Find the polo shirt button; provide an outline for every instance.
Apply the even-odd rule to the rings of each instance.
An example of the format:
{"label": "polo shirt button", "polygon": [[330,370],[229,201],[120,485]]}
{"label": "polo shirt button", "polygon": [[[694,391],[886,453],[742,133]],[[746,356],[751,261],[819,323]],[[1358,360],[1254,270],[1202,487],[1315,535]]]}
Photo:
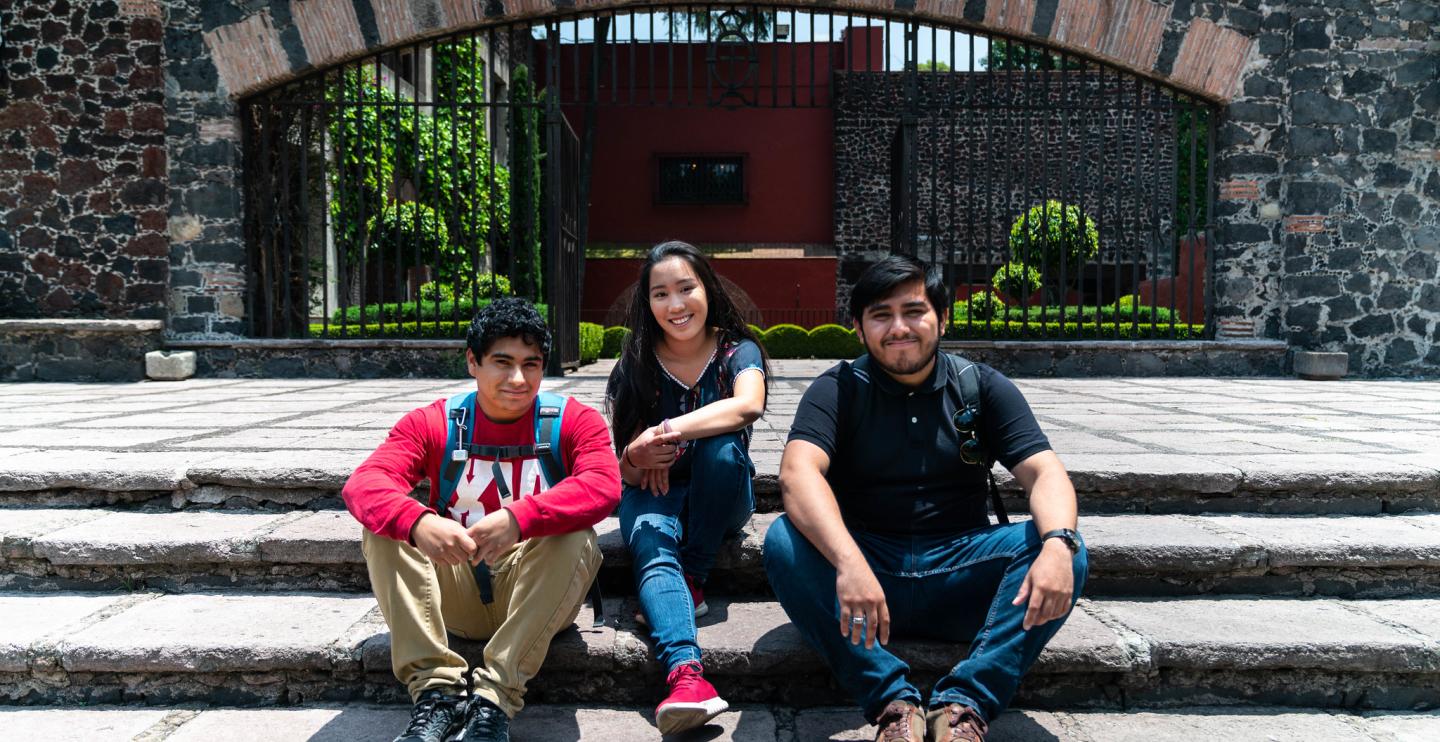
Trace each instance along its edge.
{"label": "polo shirt button", "polygon": [[912,417],[910,420],[911,423],[917,423],[918,421],[917,417]]}

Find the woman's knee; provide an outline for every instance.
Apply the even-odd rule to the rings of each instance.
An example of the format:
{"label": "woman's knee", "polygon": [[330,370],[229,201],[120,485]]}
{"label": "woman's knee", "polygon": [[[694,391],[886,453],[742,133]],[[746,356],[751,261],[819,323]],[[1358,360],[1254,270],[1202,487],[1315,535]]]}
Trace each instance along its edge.
{"label": "woman's knee", "polygon": [[703,459],[709,467],[728,467],[749,469],[750,463],[741,434],[737,431],[697,439],[691,443],[695,448],[694,455],[697,461]]}

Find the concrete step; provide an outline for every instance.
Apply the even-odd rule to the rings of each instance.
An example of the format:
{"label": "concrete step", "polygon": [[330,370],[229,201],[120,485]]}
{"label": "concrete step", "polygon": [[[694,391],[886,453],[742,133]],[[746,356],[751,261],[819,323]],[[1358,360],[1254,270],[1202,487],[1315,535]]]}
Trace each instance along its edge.
{"label": "concrete step", "polygon": [[[1043,653],[1019,692],[1018,703],[1033,708],[1104,709],[1241,704],[1264,704],[1369,709],[1435,708],[1440,700],[1440,599],[1360,600],[1235,598],[1086,599]],[[403,691],[389,671],[389,637],[371,597],[358,595],[245,593],[19,594],[0,594],[0,699],[6,702],[84,704],[205,702],[232,705],[287,705],[360,700],[403,701]],[[699,632],[708,676],[731,702],[821,706],[844,702],[820,659],[807,648],[776,602],[716,599]],[[527,698],[537,703],[612,703],[649,705],[662,696],[663,681],[628,601],[621,601],[610,625],[591,629],[589,609],[582,610],[577,626],[559,634]],[[919,640],[894,641],[891,647],[910,663],[922,688],[966,654],[959,644]],[[456,639],[451,644],[474,663],[481,657],[482,643]]]}
{"label": "concrete step", "polygon": [[[1239,512],[1372,514],[1413,510],[1440,510],[1440,470],[1435,452],[1399,454],[1323,454],[1277,453],[1268,455],[1208,457],[1198,454],[1131,452],[1122,447],[1113,453],[1062,453],[1086,513],[1148,512],[1160,513]],[[81,507],[152,504],[181,508],[258,507],[277,510],[339,508],[339,489],[369,450],[314,448],[286,450],[178,450],[140,451],[49,447],[42,450],[16,449],[0,462],[0,505]],[[777,477],[780,455],[779,443],[757,443],[753,452],[758,474],[754,481],[759,510],[769,512],[780,510]],[[1024,512],[1025,504],[1008,471],[995,467],[1011,511]],[[330,439],[318,434],[305,445],[317,445]]]}
{"label": "concrete step", "polygon": [[[175,591],[233,588],[276,591],[294,589],[368,591],[368,579],[360,547],[360,526],[346,511],[284,512],[228,510],[136,511],[104,509],[0,509],[0,589],[73,589],[144,588]],[[1440,593],[1440,514],[1361,516],[1185,515],[1119,515],[1087,515],[1081,523],[1092,556],[1089,595],[1170,595],[1216,593],[1382,597]],[[769,591],[762,561],[763,536],[777,514],[756,514],[740,537],[726,544],[711,579],[711,593],[764,594]],[[598,529],[605,560],[601,583],[609,593],[634,594],[629,555],[620,538],[617,519],[609,518]]]}
{"label": "concrete step", "polygon": [[[1349,713],[1323,709],[1206,707],[1173,711],[1091,712],[1015,710],[990,723],[989,742],[1192,742],[1197,739],[1252,740],[1331,740],[1335,742],[1429,742],[1440,737],[1440,713],[1402,712]],[[401,705],[317,704],[294,708],[154,708],[110,706],[79,709],[33,708],[0,709],[0,724],[18,739],[143,740],[147,742],[198,742],[219,739],[236,742],[389,742],[408,722],[408,709]],[[804,742],[873,740],[875,732],[850,708],[802,709],[741,705],[686,738],[716,742]],[[537,705],[526,708],[510,727],[514,742],[600,742],[659,739],[648,707]]]}

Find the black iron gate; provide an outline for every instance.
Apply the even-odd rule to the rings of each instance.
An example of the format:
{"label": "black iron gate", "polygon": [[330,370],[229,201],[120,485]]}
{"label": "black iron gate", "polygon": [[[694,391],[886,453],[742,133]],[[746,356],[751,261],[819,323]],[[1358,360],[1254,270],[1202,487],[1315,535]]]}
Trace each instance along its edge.
{"label": "black iron gate", "polygon": [[[552,373],[579,360],[578,321],[589,230],[593,156],[614,141],[606,110],[644,107],[659,128],[674,109],[705,109],[712,121],[753,109],[828,109],[832,116],[832,170],[811,175],[833,180],[831,251],[840,259],[840,291],[864,265],[891,250],[915,254],[944,271],[954,298],[951,338],[1201,337],[1209,333],[1212,184],[1208,164],[1216,115],[1212,105],[1114,67],[1008,38],[870,15],[796,7],[695,4],[565,13],[539,22],[490,26],[385,51],[309,76],[243,101],[246,234],[249,249],[247,318],[256,337],[461,337],[472,312],[492,297],[512,292],[543,304],[558,339]],[[727,208],[741,220],[756,178],[772,177],[777,167],[738,149],[704,153],[635,179],[659,204]],[[773,135],[759,128],[743,130],[752,142]]]}

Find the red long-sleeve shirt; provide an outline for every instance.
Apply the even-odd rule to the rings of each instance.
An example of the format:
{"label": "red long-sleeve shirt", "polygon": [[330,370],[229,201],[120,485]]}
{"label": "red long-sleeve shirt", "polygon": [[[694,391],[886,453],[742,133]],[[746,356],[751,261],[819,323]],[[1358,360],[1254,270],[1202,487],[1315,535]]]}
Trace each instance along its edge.
{"label": "red long-sleeve shirt", "polygon": [[[561,458],[569,464],[569,475],[557,483],[547,482],[536,457],[502,459],[499,466],[513,497],[502,502],[493,477],[492,459],[471,458],[452,498],[448,516],[466,526],[483,516],[504,506],[515,516],[522,539],[568,533],[593,526],[611,513],[621,497],[619,469],[603,417],[595,410],[570,398],[561,416]],[[366,528],[380,536],[407,542],[413,525],[426,512],[436,513],[439,473],[447,437],[444,399],[407,413],[391,430],[386,440],[350,476],[341,493],[349,511]],[[481,414],[468,427],[475,444],[503,446],[531,445],[534,441],[534,410],[512,423],[494,423]],[[429,507],[408,496],[419,482],[427,477],[430,482]]]}

